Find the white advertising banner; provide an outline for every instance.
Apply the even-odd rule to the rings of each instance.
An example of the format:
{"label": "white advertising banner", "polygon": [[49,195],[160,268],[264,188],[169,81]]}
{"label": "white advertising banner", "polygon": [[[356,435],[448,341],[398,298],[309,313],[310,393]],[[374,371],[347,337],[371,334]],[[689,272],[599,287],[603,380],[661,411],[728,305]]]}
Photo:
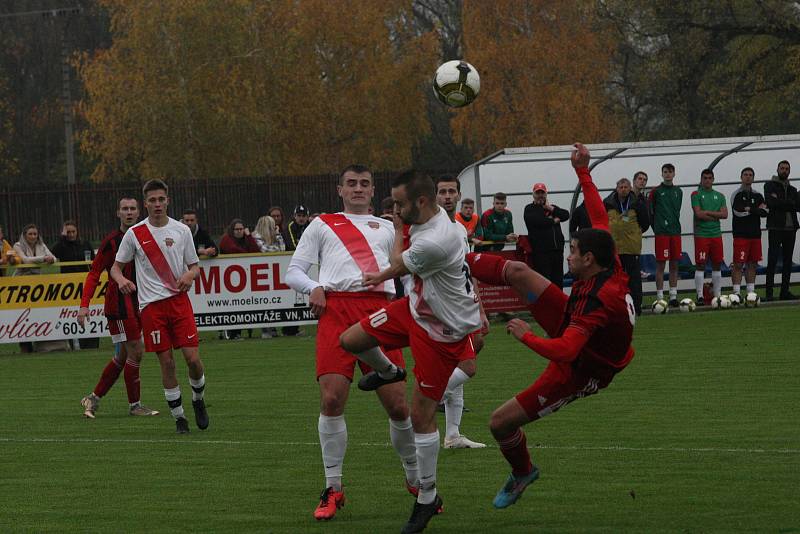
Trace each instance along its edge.
{"label": "white advertising banner", "polygon": [[[317,322],[310,310],[307,296],[294,292],[284,282],[287,268],[291,259],[291,253],[235,255],[201,261],[199,275],[189,293],[199,330],[219,330],[311,324]],[[90,315],[84,326],[78,325],[77,316],[86,273],[61,274],[0,277],[0,343],[12,343],[34,341],[101,337],[109,335],[102,307],[108,279],[104,273],[90,302]]]}

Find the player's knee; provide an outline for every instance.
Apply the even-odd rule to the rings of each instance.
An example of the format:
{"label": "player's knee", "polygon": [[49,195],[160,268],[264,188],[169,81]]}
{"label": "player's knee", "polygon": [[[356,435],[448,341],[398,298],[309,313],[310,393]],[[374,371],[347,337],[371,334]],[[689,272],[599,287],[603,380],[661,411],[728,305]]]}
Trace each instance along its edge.
{"label": "player's knee", "polygon": [[164,358],[160,358],[159,360],[162,371],[162,373],[167,373],[171,375],[175,374],[176,367],[174,359],[170,357],[166,357]]}
{"label": "player's knee", "polygon": [[530,271],[529,267],[525,263],[517,261],[510,261],[506,263],[504,272],[505,278],[508,284],[512,285],[522,277],[525,273]]}
{"label": "player's knee", "polygon": [[397,421],[405,421],[409,416],[409,410],[407,405],[404,400],[399,400],[393,403],[386,407],[387,414],[392,420]]}
{"label": "player's knee", "polygon": [[344,411],[345,399],[346,399],[345,395],[332,391],[324,392],[321,398],[320,405],[320,411],[323,415],[333,417],[342,415]]}
{"label": "player's knee", "polygon": [[498,409],[497,410],[492,413],[489,424],[490,433],[497,439],[502,439],[513,433],[513,429],[509,422]]}
{"label": "player's knee", "polygon": [[[475,359],[468,360],[464,360],[458,364],[459,369],[471,378],[476,375],[477,369]],[[479,350],[479,349],[476,344],[475,350],[476,354]]]}

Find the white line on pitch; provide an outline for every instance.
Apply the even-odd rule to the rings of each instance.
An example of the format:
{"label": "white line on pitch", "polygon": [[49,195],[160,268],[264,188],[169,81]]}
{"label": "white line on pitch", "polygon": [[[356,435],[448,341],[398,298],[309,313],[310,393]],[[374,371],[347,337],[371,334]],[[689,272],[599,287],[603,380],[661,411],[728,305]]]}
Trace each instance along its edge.
{"label": "white line on pitch", "polygon": [[[237,445],[288,446],[306,446],[315,447],[319,446],[319,442],[279,442],[244,440],[213,440],[171,439],[118,439],[96,438],[0,438],[0,443],[93,443],[174,444]],[[800,449],[730,448],[694,447],[637,447],[615,446],[588,446],[536,445],[528,447],[532,449],[590,451],[650,452],[716,453],[784,454],[800,454]],[[375,447],[390,447],[391,443],[367,443],[351,443],[352,446]]]}

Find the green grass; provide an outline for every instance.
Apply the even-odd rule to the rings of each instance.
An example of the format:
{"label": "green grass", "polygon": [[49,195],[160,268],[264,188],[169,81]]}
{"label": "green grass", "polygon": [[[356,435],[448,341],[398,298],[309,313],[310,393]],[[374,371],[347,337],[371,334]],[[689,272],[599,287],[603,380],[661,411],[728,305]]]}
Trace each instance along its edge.
{"label": "green grass", "polygon": [[[479,373],[467,386],[463,433],[491,445],[483,450],[441,450],[439,460],[439,489],[445,501],[445,514],[432,519],[429,532],[799,532],[800,417],[796,406],[800,369],[796,343],[800,306],[641,317],[635,333],[636,358],[608,389],[525,428],[542,476],[513,508],[497,512],[490,504],[509,469],[486,430],[492,409],[533,381],[546,363],[495,325],[479,358]],[[79,399],[91,390],[110,354],[107,341],[101,350],[59,354],[15,355],[16,346],[0,346],[0,532],[55,532],[398,532],[410,513],[413,499],[405,492],[399,461],[388,443],[388,423],[373,394],[352,390],[347,411],[349,446],[345,466],[347,504],[332,522],[316,523],[311,516],[324,482],[317,438],[318,391],[314,377],[313,337],[223,342],[206,333],[200,350],[206,366],[210,430],[177,437],[168,413],[154,418],[129,418],[122,380],[103,401],[96,421],[82,419]],[[143,401],[167,412],[154,356],[148,355],[142,365]],[[185,366],[179,362],[181,382],[188,393]]]}

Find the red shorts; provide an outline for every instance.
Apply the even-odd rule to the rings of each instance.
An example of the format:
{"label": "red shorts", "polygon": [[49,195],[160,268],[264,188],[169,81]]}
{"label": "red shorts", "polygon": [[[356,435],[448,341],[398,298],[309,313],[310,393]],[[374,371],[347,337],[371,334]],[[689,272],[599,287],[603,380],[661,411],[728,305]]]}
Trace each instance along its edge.
{"label": "red shorts", "polygon": [[721,263],[723,260],[723,246],[721,237],[694,237],[695,249],[695,265],[705,265],[708,260],[713,264]]}
{"label": "red shorts", "polygon": [[172,348],[191,347],[198,347],[198,333],[190,300],[187,293],[183,292],[172,297],[162,300],[147,304],[141,311],[141,320],[146,352],[162,352]]}
{"label": "red shorts", "polygon": [[[365,374],[372,371],[370,367],[357,359],[354,355],[342,349],[339,343],[339,338],[342,333],[365,317],[381,309],[390,302],[384,293],[370,292],[349,293],[345,292],[326,292],[326,298],[327,304],[326,309],[319,320],[316,341],[316,374],[317,378],[325,374],[337,374],[345,376],[352,381],[354,373],[354,365],[358,363],[362,373]],[[406,367],[401,349],[389,349],[381,347],[385,355],[395,364],[401,367]]]}
{"label": "red shorts", "polygon": [[762,259],[762,244],[760,238],[734,238],[733,242],[734,254],[733,258],[735,263],[759,263]]}
{"label": "red shorts", "polygon": [[438,402],[442,398],[451,374],[460,361],[474,358],[475,354],[471,333],[458,342],[449,343],[432,340],[429,335],[413,318],[410,314],[408,296],[390,303],[384,308],[361,320],[360,324],[368,334],[375,338],[383,345],[388,348],[410,347],[415,361],[414,372],[418,386],[422,394]]}
{"label": "red shorts", "polygon": [[142,335],[142,328],[140,319],[137,315],[137,317],[125,319],[115,319],[107,318],[109,331],[113,343],[123,343],[129,341],[135,341],[140,339]]}
{"label": "red shorts", "polygon": [[679,260],[681,256],[681,235],[656,235],[654,248],[656,261]]}
{"label": "red shorts", "polygon": [[593,364],[590,360],[580,357],[571,363],[559,363],[551,361],[544,371],[534,383],[515,397],[532,421],[543,417],[558,410],[562,407],[578,398],[589,396],[608,386],[618,370],[602,364]]}

